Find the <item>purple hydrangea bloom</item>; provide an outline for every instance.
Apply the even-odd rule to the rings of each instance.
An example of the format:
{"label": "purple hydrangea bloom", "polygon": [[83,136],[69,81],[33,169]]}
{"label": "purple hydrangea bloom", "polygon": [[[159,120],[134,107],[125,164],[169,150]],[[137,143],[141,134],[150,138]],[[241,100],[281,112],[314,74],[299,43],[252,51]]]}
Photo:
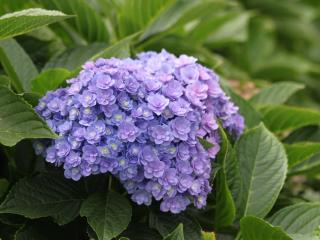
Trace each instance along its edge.
{"label": "purple hydrangea bloom", "polygon": [[[220,149],[220,137],[218,120],[232,137],[238,137],[244,129],[244,119],[238,112],[238,107],[233,104],[220,87],[219,78],[213,71],[197,63],[197,59],[184,55],[177,57],[163,50],[159,53],[153,52],[140,53],[136,59],[101,59],[84,64],[83,69],[77,77],[67,80],[68,87],[48,92],[40,101],[35,109],[38,113],[59,136],[56,140],[41,140],[34,143],[36,153],[43,156],[47,162],[63,167],[65,177],[77,181],[82,177],[102,173],[108,173],[117,177],[131,196],[132,200],[138,204],[150,205],[153,199],[160,202],[160,211],[176,213],[183,211],[191,204],[198,208],[204,208],[207,197],[211,190],[210,182],[211,164]],[[198,139],[200,137],[212,143],[213,147],[207,150],[203,148]]]}

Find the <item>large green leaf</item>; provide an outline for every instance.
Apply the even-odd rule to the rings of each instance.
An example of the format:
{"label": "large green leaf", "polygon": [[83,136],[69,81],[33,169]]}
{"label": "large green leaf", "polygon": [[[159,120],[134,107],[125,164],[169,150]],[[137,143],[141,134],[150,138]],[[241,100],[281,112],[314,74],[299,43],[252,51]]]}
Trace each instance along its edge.
{"label": "large green leaf", "polygon": [[226,173],[226,166],[227,158],[234,158],[234,151],[223,129],[221,129],[222,140],[221,149],[217,158],[218,163],[221,165],[221,169],[217,173],[215,190],[216,194],[215,222],[215,226],[217,229],[228,226],[232,224],[236,214],[235,204],[230,190],[228,186],[227,178]]}
{"label": "large green leaf", "polygon": [[316,228],[320,225],[320,203],[300,203],[284,208],[280,210],[270,217],[269,222],[274,225],[282,227],[284,230],[290,234],[309,234],[313,233]]}
{"label": "large green leaf", "polygon": [[320,143],[304,142],[300,142],[302,143],[286,144],[284,145],[287,153],[288,158],[288,162],[289,168],[290,168],[308,159],[314,155],[315,154],[320,152]]}
{"label": "large green leaf", "polygon": [[80,184],[73,181],[65,179],[63,176],[51,174],[42,174],[29,179],[22,179],[11,189],[3,203],[0,206],[0,213],[11,213],[21,215],[30,218],[53,217],[58,224],[66,224],[75,218],[79,213],[81,204],[84,198],[83,193],[83,189]]}
{"label": "large green leaf", "polygon": [[246,132],[239,140],[236,144],[235,147],[239,164],[241,187],[240,195],[235,199],[238,210],[238,216],[244,216],[251,215],[259,217],[264,217],[271,210],[284,183],[287,170],[287,159],[285,151],[282,145],[274,135],[265,128],[263,124],[260,125]]}
{"label": "large green leaf", "polygon": [[69,26],[69,27],[64,28],[68,31],[70,27],[77,31],[84,39],[90,42],[108,42],[109,36],[106,26],[102,17],[84,0],[70,0],[66,1],[52,0],[36,0],[44,6],[49,9],[56,9],[68,14],[77,16],[73,19],[71,19],[65,23]]}
{"label": "large green leaf", "polygon": [[37,8],[32,9],[28,9],[7,14],[0,17],[0,40],[12,37],[29,32],[40,27],[59,21],[63,20],[70,17],[61,12],[57,11],[50,11],[43,9]]}
{"label": "large green leaf", "polygon": [[149,224],[151,228],[154,228],[164,237],[171,233],[181,222],[185,228],[183,228],[185,240],[202,240],[201,233],[201,228],[197,221],[190,216],[185,214],[180,214],[176,215],[163,213],[155,213],[151,212],[149,218]]}
{"label": "large green leaf", "polygon": [[305,126],[312,125],[316,125],[320,124],[320,112],[309,109],[305,109],[303,108],[280,105],[278,106],[268,106],[261,109],[262,114],[263,116],[263,120],[265,124],[270,130],[274,132],[278,132],[288,130],[292,130],[300,128]]}
{"label": "large green leaf", "polygon": [[243,240],[293,240],[292,238],[279,227],[275,227],[263,220],[263,219],[251,216],[247,216],[242,219],[241,220],[240,224],[241,234],[243,238]]}
{"label": "large green leaf", "polygon": [[9,39],[0,41],[0,61],[5,70],[7,74],[11,79],[13,85],[18,92],[26,91],[30,90],[30,81],[39,74],[38,73],[37,69],[33,63],[22,47],[13,39]]}
{"label": "large green leaf", "polygon": [[253,96],[250,100],[253,104],[282,104],[286,102],[290,96],[291,96],[296,92],[304,88],[304,85],[296,83],[288,82],[280,82],[282,83],[277,83],[273,84],[270,86],[263,89],[257,94]]}
{"label": "large green leaf", "polygon": [[63,68],[57,68],[55,69],[50,69],[39,74],[36,78],[32,80],[31,85],[31,90],[36,93],[43,95],[48,91],[50,90],[54,90],[60,86],[64,81],[71,73],[67,70]]}
{"label": "large green leaf", "polygon": [[113,192],[108,192],[107,194],[103,193],[97,193],[92,195],[87,199],[86,199],[81,208],[80,215],[86,217],[90,226],[94,229],[99,239],[100,240],[108,240],[112,239],[117,236],[126,229],[131,220],[131,207],[129,201],[123,196],[117,193]]}
{"label": "large green leaf", "polygon": [[186,239],[184,237],[183,228],[183,224],[179,224],[177,228],[171,233],[162,240],[182,240]]}
{"label": "large green leaf", "polygon": [[16,95],[10,90],[4,87],[0,87],[0,142],[7,146],[12,146],[21,140],[25,138],[55,138],[56,136],[49,128],[46,124],[36,113],[29,104],[25,102],[21,96]]}

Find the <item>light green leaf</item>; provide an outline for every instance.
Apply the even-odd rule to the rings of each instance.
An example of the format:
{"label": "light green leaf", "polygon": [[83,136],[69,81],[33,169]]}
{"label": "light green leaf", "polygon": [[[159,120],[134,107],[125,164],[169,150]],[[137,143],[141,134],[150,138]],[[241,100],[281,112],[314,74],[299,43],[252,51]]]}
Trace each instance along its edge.
{"label": "light green leaf", "polygon": [[31,90],[41,95],[44,95],[47,91],[52,90],[54,90],[60,86],[64,81],[71,74],[68,70],[61,68],[58,68],[54,69],[50,69],[41,73],[35,78],[31,81]]}
{"label": "light green leaf", "polygon": [[3,67],[7,74],[11,79],[13,85],[18,92],[21,92],[30,90],[30,82],[33,78],[37,76],[38,74],[37,68],[35,66],[32,61],[24,50],[14,39],[7,39],[9,40],[0,41],[0,61]]}
{"label": "light green leaf", "polygon": [[251,215],[259,217],[264,217],[271,210],[284,183],[287,170],[287,159],[285,151],[282,145],[276,137],[272,133],[267,130],[263,124],[261,124],[257,127],[251,129],[241,136],[235,147],[239,164],[241,187],[240,195],[235,199],[239,217]]}
{"label": "light green leaf", "polygon": [[183,228],[183,224],[179,224],[177,228],[171,233],[162,240],[182,240],[186,239],[184,237]]}
{"label": "light green leaf", "polygon": [[71,15],[75,15],[76,17],[64,23],[67,27],[65,29],[70,32],[70,28],[77,31],[83,38],[89,42],[108,42],[109,36],[106,26],[102,17],[84,0],[72,0],[64,1],[54,0],[50,1],[46,0],[36,0],[44,6],[49,9],[54,9],[59,10]]}
{"label": "light green leaf", "polygon": [[311,157],[315,154],[320,152],[320,143],[304,142],[299,142],[301,143],[287,144],[284,145],[287,153],[288,158],[288,162],[289,168],[293,168],[292,167],[305,161]]}
{"label": "light green leaf", "polygon": [[117,236],[123,231],[125,230],[130,222],[132,213],[131,207],[129,201],[123,196],[117,193],[113,192],[108,192],[107,194],[103,193],[97,193],[91,196],[85,200],[81,208],[80,215],[87,218],[89,225],[93,228],[97,235],[100,240],[108,240],[112,239]]}
{"label": "light green leaf", "polygon": [[29,179],[23,179],[16,183],[0,206],[0,213],[9,213],[22,215],[31,219],[52,216],[57,223],[62,225],[67,223],[74,219],[78,214],[84,197],[82,193],[84,190],[81,188],[80,183],[65,179],[63,176],[50,174],[42,174]]}
{"label": "light green leaf", "polygon": [[201,232],[201,228],[199,224],[195,219],[188,215],[184,214],[175,215],[171,214],[159,213],[155,213],[151,212],[149,216],[149,223],[150,227],[155,229],[164,237],[171,233],[181,222],[184,226],[183,230],[184,232],[184,236],[185,240],[202,240]]}
{"label": "light green leaf", "polygon": [[29,104],[25,102],[21,96],[16,95],[10,90],[4,87],[0,87],[0,142],[7,146],[12,146],[21,140],[25,138],[55,138],[56,136],[49,128],[46,124],[36,113]]}
{"label": "light green leaf", "polygon": [[95,43],[84,46],[79,46],[72,48],[70,48],[65,51],[64,52],[53,57],[48,61],[43,69],[44,70],[55,68],[65,68],[71,71],[75,70],[77,68],[85,63],[86,61],[99,52],[103,50],[107,47],[107,45],[103,43]]}
{"label": "light green leaf", "polygon": [[12,37],[26,33],[36,29],[43,26],[72,17],[58,11],[51,11],[43,9],[37,8],[32,9],[28,9],[11,13],[6,14],[0,17],[0,40]]}
{"label": "light green leaf", "polygon": [[275,227],[263,220],[263,219],[251,216],[248,216],[241,219],[240,224],[241,234],[243,238],[243,240],[293,240],[292,238],[279,227]]}
{"label": "light green leaf", "polygon": [[226,172],[226,166],[227,158],[234,158],[234,151],[223,129],[220,129],[222,140],[221,149],[217,158],[218,163],[221,165],[221,169],[217,173],[215,189],[216,189],[216,197],[215,220],[215,225],[216,229],[218,229],[231,225],[236,215],[236,210],[232,195],[230,190],[228,186]]}
{"label": "light green leaf", "polygon": [[320,225],[320,203],[300,203],[284,208],[280,210],[270,217],[269,222],[275,226],[279,226],[283,229],[290,234],[312,234],[316,228]]}
{"label": "light green leaf", "polygon": [[304,85],[296,83],[288,82],[280,82],[282,83],[278,83],[272,84],[272,85],[261,90],[259,93],[255,95],[250,99],[251,103],[256,104],[282,104],[286,102],[289,98],[291,96],[298,91],[304,88]]}
{"label": "light green leaf", "polygon": [[265,124],[270,130],[274,132],[278,132],[288,130],[292,130],[300,128],[305,126],[312,125],[316,125],[320,124],[320,113],[317,111],[297,107],[293,107],[289,106],[280,105],[278,106],[271,106],[263,107],[261,110],[263,116],[263,120]]}

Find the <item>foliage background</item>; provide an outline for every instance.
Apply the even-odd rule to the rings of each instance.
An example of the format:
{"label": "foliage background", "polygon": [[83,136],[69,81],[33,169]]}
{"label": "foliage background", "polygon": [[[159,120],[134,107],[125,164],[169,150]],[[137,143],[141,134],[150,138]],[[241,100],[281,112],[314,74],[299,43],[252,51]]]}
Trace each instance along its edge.
{"label": "foliage background", "polygon": [[[0,20],[0,143],[0,201],[0,239],[108,239],[124,237],[134,240],[159,239],[214,239],[213,231],[218,239],[305,239],[319,239],[320,211],[319,173],[320,167],[320,83],[320,1],[313,0],[130,0],[0,0],[0,15],[29,8],[40,8],[60,11],[70,16],[50,14],[44,11],[36,18],[23,16]],[[135,206],[122,195],[123,190],[116,180],[106,176],[91,177],[76,183],[65,180],[61,175],[61,171],[46,165],[43,160],[34,155],[30,138],[54,137],[46,125],[35,116],[28,104],[35,105],[39,97],[49,90],[64,84],[64,80],[76,74],[86,60],[101,57],[127,57],[146,50],[160,51],[162,47],[175,54],[188,54],[197,57],[201,63],[213,69],[221,75],[223,85],[246,119],[247,133],[237,142],[231,144],[223,132],[223,146],[219,158],[215,163],[215,189],[205,210],[201,211],[190,209],[185,213],[177,216],[158,213],[158,205],[148,208]]]}

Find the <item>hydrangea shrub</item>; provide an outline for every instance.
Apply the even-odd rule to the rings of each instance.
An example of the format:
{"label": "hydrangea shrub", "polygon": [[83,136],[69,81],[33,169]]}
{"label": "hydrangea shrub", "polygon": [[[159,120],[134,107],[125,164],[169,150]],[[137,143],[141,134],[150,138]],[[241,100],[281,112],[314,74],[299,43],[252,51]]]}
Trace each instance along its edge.
{"label": "hydrangea shrub", "polygon": [[[87,62],[78,76],[67,81],[69,85],[46,94],[35,108],[38,113],[60,137],[54,140],[37,141],[34,145],[36,152],[44,157],[47,162],[63,167],[65,177],[76,181],[89,175],[110,173],[118,178],[131,196],[132,200],[138,204],[150,205],[153,199],[161,202],[160,209],[164,212],[178,213],[185,210],[191,204],[198,208],[203,208],[206,204],[207,195],[213,190],[209,183],[211,166],[220,148],[219,124],[236,139],[244,130],[244,119],[238,112],[238,107],[234,105],[220,87],[218,75],[211,70],[199,64],[195,58],[184,55],[178,57],[163,50],[159,53],[153,52],[139,53],[136,59],[101,58],[93,62]],[[199,137],[205,140],[213,146],[206,150],[199,142]]]}

